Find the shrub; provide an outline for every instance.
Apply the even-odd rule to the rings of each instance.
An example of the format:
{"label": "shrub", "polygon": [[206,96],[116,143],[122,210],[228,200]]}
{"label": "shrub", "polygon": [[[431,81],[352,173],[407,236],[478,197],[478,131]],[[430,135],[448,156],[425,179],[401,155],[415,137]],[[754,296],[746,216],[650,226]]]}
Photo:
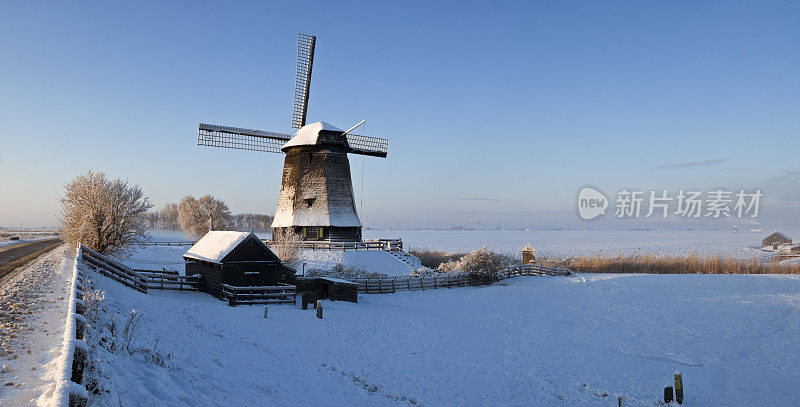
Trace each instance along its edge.
{"label": "shrub", "polygon": [[485,247],[483,247],[468,253],[458,260],[442,263],[437,270],[441,273],[463,272],[468,274],[472,280],[489,282],[498,280],[500,272],[504,270],[508,264],[512,263],[511,259],[507,256],[489,250]]}

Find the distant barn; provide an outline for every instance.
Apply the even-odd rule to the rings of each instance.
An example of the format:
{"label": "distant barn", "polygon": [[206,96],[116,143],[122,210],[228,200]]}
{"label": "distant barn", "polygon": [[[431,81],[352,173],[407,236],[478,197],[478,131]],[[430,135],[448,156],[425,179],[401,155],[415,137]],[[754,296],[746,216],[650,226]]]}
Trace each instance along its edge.
{"label": "distant barn", "polygon": [[781,232],[775,232],[762,240],[762,247],[767,246],[772,246],[777,243],[779,245],[790,244],[792,243],[792,239],[786,235]]}
{"label": "distant barn", "polygon": [[202,276],[200,290],[218,297],[222,297],[222,284],[242,287],[265,286],[275,286],[281,283],[293,284],[295,271],[291,268],[281,263],[280,259],[256,236],[252,233],[227,231],[211,231],[202,238],[182,256],[186,262],[185,270],[187,275],[193,275],[198,274]]}

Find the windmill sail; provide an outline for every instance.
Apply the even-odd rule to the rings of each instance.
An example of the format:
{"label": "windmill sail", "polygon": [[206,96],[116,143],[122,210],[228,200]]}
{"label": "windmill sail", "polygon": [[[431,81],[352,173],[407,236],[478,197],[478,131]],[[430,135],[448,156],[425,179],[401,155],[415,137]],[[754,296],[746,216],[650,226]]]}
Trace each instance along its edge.
{"label": "windmill sail", "polygon": [[236,149],[277,153],[281,153],[281,148],[292,136],[287,134],[215,125],[200,123],[198,127],[198,145],[205,146]]}
{"label": "windmill sail", "polygon": [[311,77],[316,36],[308,35],[298,33],[298,47],[295,90],[292,117],[292,128],[298,129],[306,124],[306,119]]}
{"label": "windmill sail", "polygon": [[346,136],[348,144],[352,150],[351,153],[385,158],[387,154],[388,141],[386,139],[349,133]]}

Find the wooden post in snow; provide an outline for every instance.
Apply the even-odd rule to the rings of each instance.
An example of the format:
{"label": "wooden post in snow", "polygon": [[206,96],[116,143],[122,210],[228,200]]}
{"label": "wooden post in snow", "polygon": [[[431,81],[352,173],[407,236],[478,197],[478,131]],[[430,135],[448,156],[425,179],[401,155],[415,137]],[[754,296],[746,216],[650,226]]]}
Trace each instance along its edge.
{"label": "wooden post in snow", "polygon": [[684,397],[682,381],[682,376],[679,372],[675,372],[674,376],[675,388],[675,400],[676,400],[678,404],[682,404],[683,399]]}

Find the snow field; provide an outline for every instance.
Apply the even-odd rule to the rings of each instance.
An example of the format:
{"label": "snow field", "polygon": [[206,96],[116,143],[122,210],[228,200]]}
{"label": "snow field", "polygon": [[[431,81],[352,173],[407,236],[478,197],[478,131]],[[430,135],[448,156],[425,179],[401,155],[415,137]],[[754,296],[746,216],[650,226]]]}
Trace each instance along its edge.
{"label": "snow field", "polygon": [[674,371],[683,372],[687,406],[732,405],[800,405],[796,384],[800,378],[800,355],[796,351],[796,339],[800,333],[800,277],[759,275],[578,275],[570,277],[519,277],[488,286],[360,296],[358,304],[324,301],[324,320],[316,319],[313,310],[304,311],[292,305],[270,306],[269,319],[263,319],[263,306],[230,307],[207,294],[157,291],[141,294],[97,275],[89,277],[105,294],[105,317],[128,315],[133,308],[144,315],[137,346],[153,349],[170,356],[164,366],[147,361],[141,354],[117,356],[93,345],[90,357],[96,357],[94,377],[107,392],[95,397],[96,405],[190,405],[291,405],[318,404],[330,406],[375,405],[502,406],[617,406],[617,396],[624,397],[628,406],[656,406]]}

